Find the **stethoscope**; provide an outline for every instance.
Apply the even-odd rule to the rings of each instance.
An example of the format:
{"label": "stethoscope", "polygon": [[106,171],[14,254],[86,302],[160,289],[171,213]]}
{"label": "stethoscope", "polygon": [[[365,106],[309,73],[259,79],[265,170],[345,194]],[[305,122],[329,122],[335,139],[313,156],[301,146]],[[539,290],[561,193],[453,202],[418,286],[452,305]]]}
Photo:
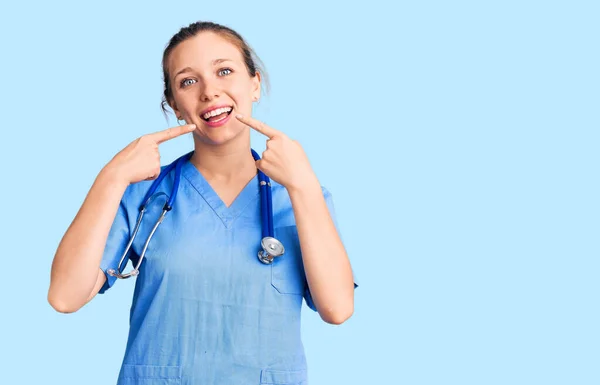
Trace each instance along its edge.
{"label": "stethoscope", "polygon": [[[181,171],[183,164],[189,160],[193,153],[193,151],[177,159],[166,167],[154,181],[143,199],[143,203],[139,209],[140,210],[135,228],[118,265],[117,270],[108,268],[107,273],[122,280],[139,274],[139,270],[150,242],[158,227],[165,218],[166,214],[172,209],[177,195],[181,176]],[[274,237],[272,202],[270,179],[262,171],[258,170],[258,177],[260,189],[261,205],[262,234],[261,245],[262,249],[258,253],[258,257],[259,261],[265,264],[269,264],[273,263],[274,259],[284,254],[284,247],[281,242]],[[162,213],[157,220],[144,244],[139,260],[131,272],[123,274],[122,271],[127,264],[126,258],[136,237],[144,215],[147,209],[154,199],[160,196],[167,196],[167,201],[163,208]],[[175,169],[175,177],[170,197],[164,192],[155,193],[158,187],[167,174]],[[260,159],[259,155],[252,149],[251,150],[253,157],[256,161]]]}

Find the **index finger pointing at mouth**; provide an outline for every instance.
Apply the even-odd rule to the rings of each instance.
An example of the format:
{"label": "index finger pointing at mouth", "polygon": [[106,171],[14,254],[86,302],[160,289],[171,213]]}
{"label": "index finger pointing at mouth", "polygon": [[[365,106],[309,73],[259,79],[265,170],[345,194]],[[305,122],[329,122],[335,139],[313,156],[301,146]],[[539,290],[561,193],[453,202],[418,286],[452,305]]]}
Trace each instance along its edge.
{"label": "index finger pointing at mouth", "polygon": [[188,124],[186,125],[171,127],[165,130],[156,132],[152,134],[150,134],[151,138],[155,140],[158,145],[164,142],[193,131],[197,126],[194,124]]}
{"label": "index finger pointing at mouth", "polygon": [[246,117],[240,114],[235,117],[245,124],[257,131],[270,138],[272,138],[276,135],[282,134],[279,131],[267,125],[266,124],[251,117]]}

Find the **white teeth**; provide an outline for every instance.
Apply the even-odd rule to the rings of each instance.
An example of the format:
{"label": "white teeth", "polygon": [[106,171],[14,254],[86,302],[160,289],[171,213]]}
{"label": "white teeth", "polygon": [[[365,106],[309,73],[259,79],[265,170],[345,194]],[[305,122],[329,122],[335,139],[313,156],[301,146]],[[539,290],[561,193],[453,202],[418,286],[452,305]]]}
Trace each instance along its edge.
{"label": "white teeth", "polygon": [[202,115],[203,118],[207,120],[208,119],[211,117],[219,115],[223,113],[228,112],[232,110],[232,107],[222,107],[224,108],[219,108],[211,111]]}

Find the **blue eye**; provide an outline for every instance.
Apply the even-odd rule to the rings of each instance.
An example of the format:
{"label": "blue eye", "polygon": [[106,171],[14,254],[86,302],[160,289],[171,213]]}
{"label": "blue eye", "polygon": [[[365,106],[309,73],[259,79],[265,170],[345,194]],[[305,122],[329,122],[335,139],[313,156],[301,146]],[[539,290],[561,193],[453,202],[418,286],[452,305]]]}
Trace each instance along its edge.
{"label": "blue eye", "polygon": [[[186,78],[180,82],[180,87],[184,88],[196,82],[196,79]],[[219,70],[217,73],[220,76],[226,76],[232,73],[233,71],[232,69],[228,68],[224,68]]]}
{"label": "blue eye", "polygon": [[183,79],[180,84],[181,87],[185,87],[189,85],[190,85],[192,84],[187,82],[192,81],[196,82],[195,81],[194,79],[185,78],[187,79]]}

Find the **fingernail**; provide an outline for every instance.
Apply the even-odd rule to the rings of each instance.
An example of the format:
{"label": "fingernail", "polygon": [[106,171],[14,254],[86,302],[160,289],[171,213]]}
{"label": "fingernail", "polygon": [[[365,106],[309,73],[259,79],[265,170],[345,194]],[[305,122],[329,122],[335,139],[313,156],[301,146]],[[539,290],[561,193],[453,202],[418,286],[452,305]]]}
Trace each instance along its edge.
{"label": "fingernail", "polygon": [[191,124],[190,126],[190,130],[196,129],[196,125],[195,124]]}
{"label": "fingernail", "polygon": [[244,118],[244,116],[240,114],[238,114],[237,113],[236,118]]}

